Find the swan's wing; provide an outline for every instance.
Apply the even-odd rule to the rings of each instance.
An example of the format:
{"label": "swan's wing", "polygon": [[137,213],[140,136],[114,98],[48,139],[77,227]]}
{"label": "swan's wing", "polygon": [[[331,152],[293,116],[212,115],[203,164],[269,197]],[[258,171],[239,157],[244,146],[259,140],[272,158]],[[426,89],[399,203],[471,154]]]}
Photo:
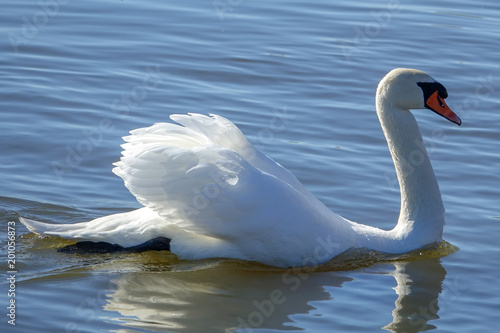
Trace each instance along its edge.
{"label": "swan's wing", "polygon": [[131,136],[125,138],[123,156],[112,171],[124,180],[126,186],[142,204],[155,211],[169,222],[183,229],[197,234],[227,239],[245,234],[263,232],[270,218],[259,218],[259,214],[266,216],[278,196],[296,195],[297,191],[279,179],[256,168],[249,163],[238,153],[228,148],[219,146],[200,133],[189,128],[168,124],[157,124],[149,128],[133,131]]}
{"label": "swan's wing", "polygon": [[[301,265],[304,257],[312,256],[318,245],[315,238],[326,233],[346,235],[347,222],[333,213],[305,189],[291,173],[253,148],[236,126],[223,118],[215,116],[209,117],[198,115],[176,116],[171,117],[185,126],[166,123],[160,123],[147,128],[135,130],[125,140],[123,155],[112,171],[124,180],[125,185],[140,202],[163,218],[165,224],[177,226],[182,232],[172,238],[171,247],[174,253],[185,259],[198,259],[210,257],[228,257],[253,260],[284,267]],[[337,224],[329,225],[331,220],[338,220]]]}
{"label": "swan's wing", "polygon": [[[190,134],[194,132],[198,133],[197,138],[203,137],[204,139],[198,143],[211,143],[219,146],[228,148],[247,158],[253,148],[240,130],[232,122],[225,118],[214,114],[209,116],[191,113],[189,114],[176,114],[169,116],[172,120],[182,125],[183,126],[174,125],[177,129],[176,133],[179,133],[183,131],[188,131]],[[134,130],[133,134],[137,134]]]}
{"label": "swan's wing", "polygon": [[[239,154],[242,158],[253,166],[262,171],[278,178],[295,188],[298,191],[305,195],[311,200],[317,200],[310,193],[298,180],[292,173],[273,160],[256,149],[246,138],[237,126],[227,119],[217,115],[212,114],[208,116],[190,113],[192,114],[179,114],[171,115],[170,118],[184,127],[172,124],[169,128],[165,128],[164,134],[170,137],[173,135],[194,135],[198,141],[195,145],[213,144],[218,146],[227,148]],[[133,131],[132,134],[136,135],[141,133]],[[173,132],[169,132],[172,128],[176,128]],[[192,141],[187,144],[193,144]]]}

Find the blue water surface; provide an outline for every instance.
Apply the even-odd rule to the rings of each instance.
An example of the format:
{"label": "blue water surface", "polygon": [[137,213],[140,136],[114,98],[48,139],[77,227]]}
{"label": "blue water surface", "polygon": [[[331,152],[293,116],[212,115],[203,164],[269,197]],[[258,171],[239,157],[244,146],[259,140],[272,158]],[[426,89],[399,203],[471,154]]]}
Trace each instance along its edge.
{"label": "blue water surface", "polygon": [[[499,269],[500,199],[500,115],[498,104],[500,85],[500,5],[495,1],[404,1],[272,1],[217,0],[181,2],[149,0],[141,1],[6,0],[0,15],[0,216],[3,258],[0,271],[1,332],[277,332],[293,330],[311,332],[415,332],[435,329],[439,332],[496,332],[500,306]],[[133,129],[167,121],[173,113],[215,113],[233,120],[257,147],[293,172],[328,207],[349,219],[388,229],[396,224],[400,203],[394,168],[375,112],[374,96],[377,83],[390,69],[400,66],[425,70],[448,88],[448,104],[464,120],[461,128],[426,110],[415,111],[447,208],[444,240],[460,249],[449,256],[419,260],[402,260],[337,271],[302,272],[271,270],[245,263],[214,260],[186,263],[167,253],[88,256],[57,253],[56,249],[68,243],[55,237],[38,238],[18,222],[19,216],[55,223],[73,223],[141,207],[110,168],[120,156],[122,137]],[[8,226],[15,226],[15,296],[9,296],[8,235]],[[15,327],[7,322],[11,298],[16,301]]]}

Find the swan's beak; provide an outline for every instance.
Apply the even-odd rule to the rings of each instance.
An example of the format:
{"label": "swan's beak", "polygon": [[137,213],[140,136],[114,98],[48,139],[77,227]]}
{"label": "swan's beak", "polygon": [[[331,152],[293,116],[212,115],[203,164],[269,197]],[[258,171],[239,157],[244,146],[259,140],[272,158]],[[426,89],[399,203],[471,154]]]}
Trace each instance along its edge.
{"label": "swan's beak", "polygon": [[425,106],[435,112],[447,119],[455,123],[460,126],[462,123],[461,119],[451,110],[445,102],[445,100],[438,95],[438,91],[436,91],[426,100]]}

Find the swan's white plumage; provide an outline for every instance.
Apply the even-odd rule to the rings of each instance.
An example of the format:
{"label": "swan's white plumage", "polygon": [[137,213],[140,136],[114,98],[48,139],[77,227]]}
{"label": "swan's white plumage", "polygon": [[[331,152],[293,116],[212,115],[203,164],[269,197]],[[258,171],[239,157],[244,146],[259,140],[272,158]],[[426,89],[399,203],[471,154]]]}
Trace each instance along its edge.
{"label": "swan's white plumage", "polygon": [[156,237],[160,234],[173,231],[167,224],[163,223],[163,219],[155,212],[147,208],[142,208],[129,212],[115,214],[98,218],[88,222],[77,223],[73,224],[52,224],[44,223],[24,218],[20,218],[23,224],[27,226],[30,231],[40,233],[51,235],[57,235],[64,238],[83,240],[107,242],[113,244],[119,244],[126,247],[141,244]]}
{"label": "swan's white plumage", "polygon": [[[419,70],[397,69],[390,72],[380,83],[377,93],[377,110],[396,168],[401,186],[402,198],[401,214],[397,226],[392,230],[387,231],[349,221],[333,213],[317,199],[286,169],[254,148],[236,126],[225,118],[215,115],[206,116],[198,114],[172,115],[171,119],[179,124],[158,123],[150,127],[133,130],[124,139],[122,157],[112,171],[122,178],[127,188],[146,207],[127,213],[121,213],[71,225],[56,225],[20,218],[31,231],[82,240],[103,241],[128,247],[140,244],[156,237],[171,238],[170,249],[182,259],[200,259],[214,257],[224,257],[251,260],[282,267],[309,265],[324,262],[352,247],[365,247],[383,252],[401,253],[440,240],[444,218],[440,193],[424,147],[423,161],[411,174],[405,171],[404,160],[419,147],[418,143],[421,138],[416,122],[407,108],[423,108],[422,92],[415,88],[417,81],[434,82],[431,77]],[[396,93],[391,93],[391,87],[399,87]]]}
{"label": "swan's white plumage", "polygon": [[347,222],[330,211],[311,195],[290,172],[253,148],[236,126],[224,118],[215,115],[207,116],[192,114],[188,115],[175,115],[170,118],[185,126],[159,123],[148,128],[131,131],[132,135],[125,138],[123,157],[112,171],[124,180],[126,186],[142,204],[154,211],[163,218],[165,224],[172,224],[191,234],[208,237],[211,243],[204,243],[206,238],[197,239],[196,244],[178,241],[183,237],[171,237],[167,234],[161,235],[172,238],[172,250],[182,258],[196,259],[204,257],[198,248],[208,249],[215,246],[209,253],[222,250],[220,256],[262,261],[276,265],[280,259],[279,265],[299,264],[307,256],[312,256],[316,244],[304,244],[302,239],[307,232],[305,225],[317,236],[320,228],[331,231],[331,218],[338,219],[347,229]]}

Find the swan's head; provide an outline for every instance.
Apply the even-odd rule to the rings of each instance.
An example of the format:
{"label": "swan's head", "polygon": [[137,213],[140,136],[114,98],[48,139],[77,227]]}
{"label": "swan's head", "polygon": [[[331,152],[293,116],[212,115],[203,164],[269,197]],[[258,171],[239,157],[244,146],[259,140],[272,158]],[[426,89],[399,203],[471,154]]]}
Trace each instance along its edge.
{"label": "swan's head", "polygon": [[446,88],[425,72],[413,69],[398,68],[389,72],[380,82],[377,89],[377,104],[382,103],[387,103],[394,108],[404,111],[412,109],[429,109],[449,120],[461,126],[461,119],[446,105],[445,100],[448,96]]}

